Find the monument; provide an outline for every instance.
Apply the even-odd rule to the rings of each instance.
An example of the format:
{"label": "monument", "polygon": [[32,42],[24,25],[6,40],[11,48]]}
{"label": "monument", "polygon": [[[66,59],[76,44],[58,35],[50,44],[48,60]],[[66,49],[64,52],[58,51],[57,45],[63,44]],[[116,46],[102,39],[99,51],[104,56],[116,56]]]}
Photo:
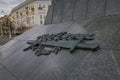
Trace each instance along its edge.
{"label": "monument", "polygon": [[[119,11],[120,7],[119,4],[120,0],[53,0],[53,2],[52,6],[50,6],[47,17],[46,21],[46,25],[33,28],[19,36],[14,39],[3,46],[0,50],[0,80],[119,80],[120,78],[120,15]],[[59,53],[57,53],[57,55],[52,52],[52,53],[46,56],[41,55],[40,57],[36,56],[34,51],[30,50],[26,51],[22,51],[31,45],[37,40],[37,36],[40,39],[41,36],[46,35],[50,37],[50,35],[55,34],[62,33],[60,32],[64,32],[68,34],[80,34],[93,33],[94,35],[94,40],[85,40],[86,44],[97,43],[100,47],[100,49],[95,51],[83,49],[77,49],[78,45],[75,44],[76,47],[72,47],[71,49],[60,48]],[[47,40],[51,38],[46,38],[44,38],[45,43],[41,43],[41,44],[46,46],[45,49],[51,49],[51,47],[57,46],[58,49],[60,47],[64,44],[60,45],[59,43],[60,37],[55,38],[50,42]],[[70,46],[69,40],[71,41],[72,37],[70,40],[69,37],[67,42]],[[71,55],[70,52],[71,50],[74,50]],[[41,50],[45,50],[42,47]],[[25,43],[28,42],[29,44]],[[49,44],[50,48],[48,46]]]}

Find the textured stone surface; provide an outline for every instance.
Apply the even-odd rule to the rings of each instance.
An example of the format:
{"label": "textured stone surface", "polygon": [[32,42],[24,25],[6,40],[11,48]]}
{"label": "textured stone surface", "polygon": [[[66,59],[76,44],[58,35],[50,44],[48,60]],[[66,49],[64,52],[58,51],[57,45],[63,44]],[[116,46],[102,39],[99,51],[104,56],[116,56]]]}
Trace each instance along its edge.
{"label": "textured stone surface", "polygon": [[87,16],[87,12],[88,4],[88,0],[77,0],[75,4],[75,6],[73,18],[74,21],[79,21],[84,20]]}
{"label": "textured stone surface", "polygon": [[120,4],[119,6],[120,0],[107,0],[107,8],[106,6],[107,10],[106,8],[106,14],[107,16],[111,15],[120,14]]}
{"label": "textured stone surface", "polygon": [[62,18],[62,22],[71,22],[72,18],[72,16],[70,17],[66,17]]}
{"label": "textured stone surface", "polygon": [[71,74],[66,80],[119,80],[120,78],[120,76],[118,72],[117,73],[118,69],[116,68],[117,66],[116,67],[115,63],[112,58],[111,51],[102,50],[98,52],[96,53],[98,54],[90,54],[85,58],[83,62],[79,64],[79,65]]}
{"label": "textured stone surface", "polygon": [[104,16],[105,10],[105,4],[106,0],[89,0],[88,3],[88,9],[87,14],[87,18],[96,17]]}
{"label": "textured stone surface", "polygon": [[[119,16],[103,17],[97,18],[83,21],[78,23],[72,22],[48,25],[45,26],[35,27],[19,36],[5,45],[0,49],[0,62],[2,66],[1,65],[0,74],[0,80],[51,80],[119,80],[120,78],[120,69],[119,71],[120,65],[120,54],[119,56],[120,50],[120,29],[119,24],[120,26],[119,20],[120,22],[120,16],[118,15]],[[42,35],[48,33],[52,34],[53,33],[60,33],[58,32],[78,33],[82,33],[91,32],[95,33],[95,42],[99,42],[101,49],[97,51],[96,52],[87,50],[77,49],[71,55],[68,50],[64,49],[63,49],[56,55],[53,53],[47,56],[42,56],[38,57],[34,55],[34,52],[30,51],[23,52],[23,49],[27,47],[26,41],[29,40],[36,39],[37,36]]]}
{"label": "textured stone surface", "polygon": [[53,17],[52,23],[54,23],[54,24],[62,22],[61,17],[62,16],[55,16],[57,17]]}
{"label": "textured stone surface", "polygon": [[0,63],[0,71],[3,67]]}
{"label": "textured stone surface", "polygon": [[47,16],[45,17],[47,17],[45,21],[45,24],[52,24],[52,22],[54,11],[53,13],[54,9],[54,5],[51,5],[48,10],[49,15],[48,13]]}
{"label": "textured stone surface", "polygon": [[[84,53],[83,55],[83,52],[85,51],[79,51],[81,50],[74,51],[77,53],[72,55],[68,52],[69,51],[64,50],[62,51],[57,55],[52,55],[47,58],[44,62],[44,64],[43,62],[41,67],[41,65],[33,72],[32,76],[31,76],[26,80],[34,80],[32,79],[40,80],[38,79],[44,80],[42,79],[49,80],[55,80],[53,79],[62,80],[66,80],[67,76],[69,76],[70,73],[78,66],[80,62],[82,62],[85,57],[89,52],[89,51]],[[44,70],[42,66],[46,66],[46,70]],[[35,76],[36,76],[36,78],[32,77]],[[45,76],[48,75],[47,77]],[[41,72],[42,70],[42,74]],[[78,53],[80,54],[77,54]]]}
{"label": "textured stone surface", "polygon": [[[119,69],[120,65],[120,50],[111,50],[113,57],[114,60],[116,65],[117,65]],[[119,73],[120,73],[120,71],[118,69]]]}
{"label": "textured stone surface", "polygon": [[0,80],[19,80],[12,76],[14,75],[10,75],[12,74],[7,71],[7,70],[4,69],[0,70]]}
{"label": "textured stone surface", "polygon": [[78,21],[86,20],[87,19],[97,17],[106,16],[120,14],[120,7],[119,2],[120,4],[120,0],[53,0],[54,2],[54,3],[50,8],[48,12],[48,16],[46,20],[46,24],[59,23],[63,22]]}
{"label": "textured stone surface", "polygon": [[1,48],[0,53],[1,53],[0,56],[0,61],[1,63],[6,59],[17,52],[23,45],[24,44],[26,43],[23,41],[17,41],[15,44],[11,45],[12,46],[8,48],[8,47],[3,48],[5,47]]}
{"label": "textured stone surface", "polygon": [[63,14],[62,12],[63,16],[62,14],[63,18],[66,17],[72,17],[72,15],[74,7],[74,2],[76,1],[72,0],[63,0]]}
{"label": "textured stone surface", "polygon": [[63,4],[62,0],[57,0],[55,5],[53,17],[52,23],[60,23],[61,21],[62,16]]}
{"label": "textured stone surface", "polygon": [[111,49],[112,48],[116,49],[120,49],[120,31],[119,33],[120,27],[119,26],[120,16],[113,16],[109,17],[103,17],[96,20],[89,25],[86,29],[91,32],[94,32],[96,35],[98,39],[99,40],[100,40],[105,44],[106,48]]}

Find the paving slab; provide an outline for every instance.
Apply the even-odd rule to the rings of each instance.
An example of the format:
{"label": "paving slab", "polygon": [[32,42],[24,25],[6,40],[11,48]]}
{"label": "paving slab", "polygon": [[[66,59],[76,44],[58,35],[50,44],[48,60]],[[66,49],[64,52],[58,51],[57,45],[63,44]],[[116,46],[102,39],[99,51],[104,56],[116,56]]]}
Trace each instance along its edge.
{"label": "paving slab", "polygon": [[85,60],[81,63],[80,64],[69,76],[66,80],[119,80],[120,78],[120,76],[117,70],[117,68],[116,64],[115,64],[111,54],[111,51],[107,50],[99,50],[101,51],[94,53],[96,54],[91,54],[84,59]]}
{"label": "paving slab", "polygon": [[105,48],[107,48],[112,49],[112,48],[116,49],[120,49],[120,33],[119,32],[120,28],[118,24],[119,24],[120,17],[118,14],[118,16],[104,17],[102,17],[98,19],[93,21],[93,23],[92,23],[86,27],[86,31],[87,30],[90,32],[96,33],[95,34],[98,39],[98,40],[102,41],[105,45],[104,49]]}
{"label": "paving slab", "polygon": [[[120,79],[119,70],[119,53],[120,34],[119,32],[120,28],[119,26],[120,16],[113,16],[109,17],[103,17],[78,23],[72,22],[63,23],[57,24],[47,25],[39,27],[35,27],[29,31],[26,32],[19,36],[9,43],[8,43],[3,47],[1,49],[0,61],[3,67],[2,66],[0,74],[1,80],[6,80],[10,77],[10,80],[11,80],[11,78],[15,78],[21,80],[85,80],[118,80]],[[53,53],[47,56],[43,56],[37,57],[32,50],[30,50],[25,52],[22,50],[27,47],[26,41],[30,39],[36,39],[37,36],[42,35],[47,33],[51,34],[56,33],[60,33],[58,32],[78,33],[83,33],[90,32],[95,33],[95,41],[100,44],[101,49],[95,52],[93,51],[86,50],[80,49],[76,49],[71,55],[70,53],[67,49],[63,49],[56,55]],[[4,78],[5,74],[9,76],[8,78]],[[119,48],[119,49],[116,50],[115,48]]]}
{"label": "paving slab", "polygon": [[0,70],[0,80],[18,80],[14,77],[13,76],[13,75],[7,71],[7,70],[3,68],[4,69]]}
{"label": "paving slab", "polygon": [[[112,55],[115,62],[118,67],[120,67],[120,50],[111,50]],[[120,73],[120,70],[118,70],[119,71]]]}
{"label": "paving slab", "polygon": [[[60,80],[66,80],[66,79],[69,75],[79,64],[80,63],[82,62],[86,55],[89,55],[87,54],[91,52],[87,51],[89,52],[86,52],[78,50],[75,51],[75,54],[71,55],[68,51],[64,50],[60,52],[59,51],[58,55],[54,55],[54,54],[49,56],[45,61],[41,63],[37,69],[33,71],[35,72],[31,73],[31,75],[27,78],[24,80],[33,80],[33,79],[37,80],[41,79],[41,80],[45,79],[46,80],[55,80],[53,79]],[[46,76],[47,74],[47,78]]]}
{"label": "paving slab", "polygon": [[0,63],[0,71],[3,67]]}
{"label": "paving slab", "polygon": [[44,58],[45,60],[47,56],[39,57],[38,57],[33,53],[35,52],[29,51],[24,52],[23,49],[29,46],[27,44],[23,44],[25,45],[18,50],[20,51],[15,52],[17,53],[11,56],[5,60],[4,59],[3,63],[7,69],[11,72],[17,77],[20,79],[23,79],[28,76],[31,75],[32,72],[37,68],[38,68],[38,67],[43,60],[44,62]]}
{"label": "paving slab", "polygon": [[9,47],[5,48],[3,48],[5,47],[1,48],[0,53],[1,53],[0,57],[0,61],[1,63],[6,59],[14,54],[16,54],[17,50],[18,52],[19,50],[23,45],[24,44],[26,43],[23,41],[17,41],[15,45],[14,43],[12,46],[8,48]]}

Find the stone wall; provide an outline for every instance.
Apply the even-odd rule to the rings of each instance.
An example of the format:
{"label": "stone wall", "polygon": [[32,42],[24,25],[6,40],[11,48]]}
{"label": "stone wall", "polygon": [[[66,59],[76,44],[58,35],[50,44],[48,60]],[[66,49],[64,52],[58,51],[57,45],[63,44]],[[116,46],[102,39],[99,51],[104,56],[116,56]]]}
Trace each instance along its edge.
{"label": "stone wall", "polygon": [[53,4],[49,7],[49,12],[48,10],[47,18],[45,22],[45,24],[49,24],[60,23],[65,22],[76,21],[80,21],[91,18],[105,16],[115,15],[120,14],[120,4],[119,6],[120,0],[53,0]]}

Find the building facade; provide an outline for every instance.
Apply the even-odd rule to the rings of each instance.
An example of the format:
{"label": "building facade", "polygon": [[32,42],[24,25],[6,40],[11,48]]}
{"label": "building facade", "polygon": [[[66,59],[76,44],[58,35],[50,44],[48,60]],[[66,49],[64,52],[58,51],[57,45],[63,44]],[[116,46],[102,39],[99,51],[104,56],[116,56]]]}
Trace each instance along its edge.
{"label": "building facade", "polygon": [[26,27],[30,28],[37,25],[43,25],[47,14],[48,8],[51,4],[51,0],[26,0],[26,1],[22,3],[13,9],[12,10],[10,15],[12,19],[13,25],[14,23],[16,30],[17,28]]}

